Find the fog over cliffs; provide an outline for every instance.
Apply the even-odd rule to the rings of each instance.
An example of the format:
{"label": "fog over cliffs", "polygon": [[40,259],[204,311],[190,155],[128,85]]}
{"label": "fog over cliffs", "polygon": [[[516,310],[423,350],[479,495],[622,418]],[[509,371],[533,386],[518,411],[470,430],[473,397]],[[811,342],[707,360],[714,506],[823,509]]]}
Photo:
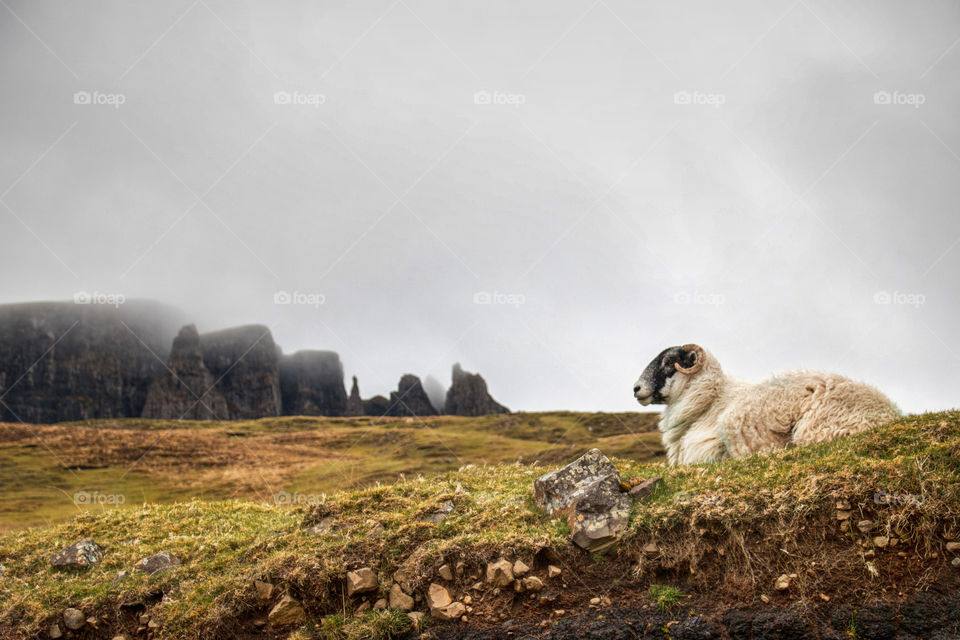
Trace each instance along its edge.
{"label": "fog over cliffs", "polygon": [[[479,415],[509,411],[487,395],[485,382],[478,375],[462,373],[458,364],[454,366],[451,386],[440,408],[431,401],[417,376],[404,373],[389,399],[380,396],[362,400],[354,377],[353,398],[348,398],[340,356],[334,351],[304,350],[284,355],[266,325],[251,324],[200,334],[194,324],[183,324],[185,314],[171,307],[148,301],[132,301],[114,305],[59,302],[0,305],[0,420],[37,423],[102,418],[141,417],[156,419],[192,419],[213,420],[246,419],[283,415],[347,416],[354,415],[422,417],[445,412],[455,415]],[[443,393],[443,387],[434,379],[430,385],[434,393]]]}

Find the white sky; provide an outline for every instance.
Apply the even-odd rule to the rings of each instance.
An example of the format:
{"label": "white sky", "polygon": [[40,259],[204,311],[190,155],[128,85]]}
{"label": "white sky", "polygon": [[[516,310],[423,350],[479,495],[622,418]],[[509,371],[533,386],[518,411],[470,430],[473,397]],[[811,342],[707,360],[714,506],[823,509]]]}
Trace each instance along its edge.
{"label": "white sky", "polygon": [[[0,5],[0,283],[0,302],[69,298],[80,289],[159,299],[183,308],[202,331],[249,322],[267,323],[287,353],[303,347],[337,350],[365,397],[389,391],[406,371],[448,382],[453,361],[484,375],[495,398],[515,410],[561,409],[634,410],[631,383],[649,360],[665,346],[696,341],[716,353],[729,373],[751,377],[798,367],[831,369],[875,383],[907,411],[956,407],[960,376],[957,272],[960,265],[960,133],[958,129],[960,8],[952,2],[629,2],[625,0],[459,3],[413,0],[354,3],[182,1],[155,3],[5,0]],[[279,290],[323,295],[323,305],[275,305]],[[97,101],[124,100],[122,105],[74,103],[74,93],[86,91]],[[490,305],[474,304],[477,292],[498,292]],[[276,104],[281,90],[308,104]],[[475,104],[481,90],[503,104]],[[876,104],[877,91],[888,91],[894,104]],[[892,304],[875,303],[878,292],[889,292]]]}

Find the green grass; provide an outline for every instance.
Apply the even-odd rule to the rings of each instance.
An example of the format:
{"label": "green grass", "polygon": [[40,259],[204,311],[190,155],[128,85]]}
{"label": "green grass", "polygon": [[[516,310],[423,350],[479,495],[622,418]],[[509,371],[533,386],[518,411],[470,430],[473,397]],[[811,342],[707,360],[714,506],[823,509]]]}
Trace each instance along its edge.
{"label": "green grass", "polygon": [[658,608],[663,612],[667,612],[678,604],[686,595],[681,591],[673,587],[658,584],[654,584],[649,587],[648,594],[655,602]]}
{"label": "green grass", "polygon": [[[702,580],[704,592],[715,592],[717,580],[691,570],[712,563],[727,582],[748,598],[767,590],[778,573],[798,571],[797,590],[815,593],[824,586],[803,581],[829,577],[836,589],[866,589],[862,570],[838,564],[810,579],[804,573],[811,559],[848,557],[859,563],[862,535],[837,530],[835,501],[842,498],[854,504],[853,521],[869,516],[885,534],[898,537],[912,554],[938,550],[941,564],[950,560],[942,548],[945,534],[960,530],[960,412],[911,416],[840,441],[713,464],[669,467],[661,462],[614,459],[623,476],[664,477],[656,491],[636,507],[619,555],[595,560],[570,546],[566,523],[539,512],[532,500],[532,480],[559,464],[470,464],[436,473],[407,472],[402,480],[346,491],[315,494],[317,504],[289,507],[244,500],[192,501],[82,513],[65,522],[12,531],[0,537],[0,563],[6,568],[0,583],[0,637],[33,638],[70,605],[90,615],[114,616],[119,603],[144,603],[158,626],[155,638],[224,638],[267,614],[254,595],[253,580],[267,580],[302,601],[313,627],[329,637],[389,637],[407,622],[397,615],[375,612],[359,618],[352,615],[355,605],[342,594],[345,571],[367,565],[381,576],[380,597],[385,596],[394,570],[404,569],[418,590],[425,589],[442,563],[464,561],[472,572],[501,555],[531,563],[538,551],[548,547],[587,577],[612,562],[630,563],[651,540],[660,548],[656,558],[636,561],[634,580],[674,566],[678,576]],[[89,536],[106,549],[103,562],[77,574],[52,570],[49,556],[67,544]],[[149,577],[133,571],[116,578],[144,556],[166,550],[182,558],[181,567]],[[920,496],[916,503],[892,506],[874,503],[875,492]],[[448,519],[438,525],[423,520],[447,499],[456,505]],[[319,535],[308,533],[309,526],[330,515],[342,528]],[[309,467],[301,471],[292,485],[312,490]],[[551,420],[522,426],[534,431]],[[687,593],[698,587],[677,583]]]}

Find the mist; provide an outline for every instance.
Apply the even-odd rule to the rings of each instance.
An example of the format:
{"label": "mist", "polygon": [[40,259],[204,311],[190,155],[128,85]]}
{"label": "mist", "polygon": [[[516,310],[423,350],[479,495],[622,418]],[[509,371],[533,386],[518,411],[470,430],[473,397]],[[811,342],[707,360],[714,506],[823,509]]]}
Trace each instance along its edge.
{"label": "mist", "polygon": [[960,7],[953,3],[694,2],[671,5],[619,1],[456,4],[414,0],[363,3],[249,2],[83,3],[5,0],[0,7],[0,131],[4,152],[0,157],[0,302],[70,299],[79,291],[158,300],[176,306],[203,332],[253,322],[266,324],[286,353],[305,348],[336,350],[364,396],[387,394],[406,371],[449,385],[452,363],[483,374],[492,395],[513,410],[640,410],[631,394],[633,380],[665,346],[695,342],[714,352],[728,373],[752,378],[796,367],[834,370],[877,385],[906,412],[955,408],[960,375],[956,274],[960,265],[960,132],[956,116],[960,94]]}

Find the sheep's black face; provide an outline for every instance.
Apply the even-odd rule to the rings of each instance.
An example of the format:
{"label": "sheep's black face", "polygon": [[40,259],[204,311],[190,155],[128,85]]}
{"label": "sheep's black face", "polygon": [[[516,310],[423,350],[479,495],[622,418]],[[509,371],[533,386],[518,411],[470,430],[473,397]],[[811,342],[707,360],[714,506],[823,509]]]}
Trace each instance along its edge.
{"label": "sheep's black face", "polygon": [[669,400],[669,388],[672,377],[678,373],[676,365],[686,368],[693,366],[696,360],[696,354],[691,351],[686,353],[680,345],[666,349],[649,363],[636,382],[633,389],[635,397],[641,405],[658,404],[666,404]]}

